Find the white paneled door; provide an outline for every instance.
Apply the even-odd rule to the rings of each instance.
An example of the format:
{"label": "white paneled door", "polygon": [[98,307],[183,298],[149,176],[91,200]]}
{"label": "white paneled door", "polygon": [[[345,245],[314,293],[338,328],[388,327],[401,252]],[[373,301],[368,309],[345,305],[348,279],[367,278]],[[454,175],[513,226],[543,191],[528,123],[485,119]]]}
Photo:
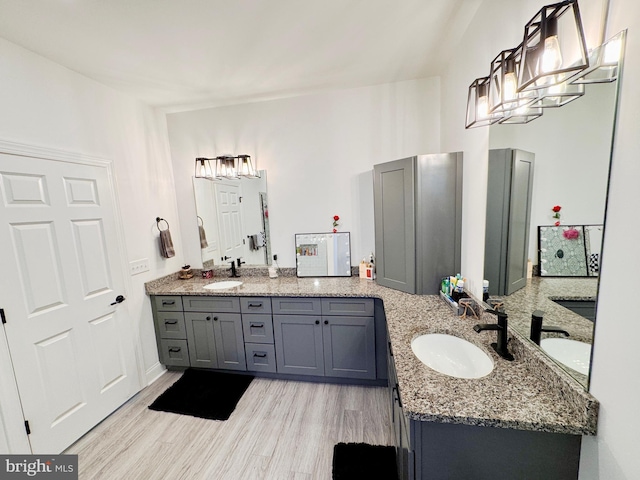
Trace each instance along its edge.
{"label": "white paneled door", "polygon": [[218,205],[221,251],[223,256],[230,261],[238,258],[244,255],[242,232],[242,222],[240,204],[240,189],[239,182],[231,183],[225,183],[223,181],[215,184],[216,198]]}
{"label": "white paneled door", "polygon": [[59,453],[136,393],[140,386],[131,329],[126,325],[126,303],[116,303],[116,298],[125,293],[111,182],[106,164],[91,164],[0,154],[0,256],[2,263],[0,308],[4,309],[6,335],[25,420],[29,421],[31,449],[35,453]]}

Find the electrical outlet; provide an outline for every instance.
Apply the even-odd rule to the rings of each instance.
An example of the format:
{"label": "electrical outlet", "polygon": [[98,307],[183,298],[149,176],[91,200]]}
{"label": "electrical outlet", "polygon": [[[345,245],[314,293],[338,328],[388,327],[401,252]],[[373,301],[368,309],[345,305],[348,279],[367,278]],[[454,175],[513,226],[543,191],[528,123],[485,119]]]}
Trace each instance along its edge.
{"label": "electrical outlet", "polygon": [[145,272],[149,271],[149,262],[148,258],[145,258],[130,262],[130,274],[133,276]]}

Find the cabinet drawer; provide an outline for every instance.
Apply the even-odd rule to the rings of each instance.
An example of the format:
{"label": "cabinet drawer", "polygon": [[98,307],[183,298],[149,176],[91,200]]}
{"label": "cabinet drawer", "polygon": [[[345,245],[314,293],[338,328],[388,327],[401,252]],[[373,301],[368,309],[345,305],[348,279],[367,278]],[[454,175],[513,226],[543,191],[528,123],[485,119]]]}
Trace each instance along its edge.
{"label": "cabinet drawer", "polygon": [[160,354],[161,358],[160,359],[163,364],[167,366],[183,366],[188,367],[190,364],[187,344],[187,340],[175,339],[160,339],[160,346],[161,350]]}
{"label": "cabinet drawer", "polygon": [[268,297],[240,297],[240,308],[242,313],[258,314],[263,313],[271,313],[271,299]]}
{"label": "cabinet drawer", "polygon": [[242,321],[244,337],[244,341],[250,343],[258,343],[273,344],[274,342],[273,329],[273,324],[271,315],[250,315],[242,314]]}
{"label": "cabinet drawer", "polygon": [[272,299],[272,309],[274,314],[302,314],[317,315],[321,314],[321,303],[319,298],[305,298],[277,297]]}
{"label": "cabinet drawer", "polygon": [[323,298],[321,301],[323,315],[362,316],[374,316],[374,300],[369,298]]}
{"label": "cabinet drawer", "polygon": [[182,301],[180,296],[154,296],[156,308],[159,311],[182,311]]}
{"label": "cabinet drawer", "polygon": [[157,312],[157,317],[156,321],[160,337],[168,339],[187,339],[183,312]]}
{"label": "cabinet drawer", "polygon": [[271,344],[259,344],[247,343],[245,345],[247,368],[248,371],[270,372],[276,373],[275,346]]}
{"label": "cabinet drawer", "polygon": [[238,297],[221,297],[199,296],[183,296],[183,303],[184,311],[216,312],[225,313],[240,313],[240,306]]}

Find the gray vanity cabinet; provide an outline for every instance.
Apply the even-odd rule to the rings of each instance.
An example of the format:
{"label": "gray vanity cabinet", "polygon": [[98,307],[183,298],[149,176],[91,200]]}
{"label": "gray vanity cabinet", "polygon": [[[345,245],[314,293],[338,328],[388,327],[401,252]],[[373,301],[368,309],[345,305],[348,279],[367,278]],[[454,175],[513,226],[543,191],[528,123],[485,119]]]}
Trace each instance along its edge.
{"label": "gray vanity cabinet", "polygon": [[375,333],[374,321],[373,317],[344,316],[322,316],[324,352],[324,364],[325,376],[348,378],[360,378],[372,380],[376,378]]}
{"label": "gray vanity cabinet", "polygon": [[185,320],[190,361],[191,367],[210,368],[217,368],[231,370],[246,370],[246,361],[239,299],[235,297],[183,297],[184,316]]}
{"label": "gray vanity cabinet", "polygon": [[190,362],[187,344],[186,326],[182,309],[181,296],[157,296],[152,303],[152,309],[155,320],[154,325],[155,329],[160,361],[165,365],[169,366],[182,367],[189,366]]}
{"label": "gray vanity cabinet", "polygon": [[489,281],[489,293],[493,295],[509,295],[526,285],[529,250],[530,218],[535,154],[515,149],[494,149],[489,151],[489,162],[485,237],[485,260],[484,271],[485,279]]}
{"label": "gray vanity cabinet", "polygon": [[442,277],[454,274],[460,270],[462,201],[462,153],[420,155],[374,165],[374,200],[376,264],[378,284],[409,293],[424,294],[438,294]]}
{"label": "gray vanity cabinet", "polygon": [[186,312],[185,317],[190,363],[191,367],[208,368],[218,368],[218,363],[217,359],[213,325],[213,315],[209,313],[193,312]]}
{"label": "gray vanity cabinet", "polygon": [[277,368],[278,373],[319,376],[324,376],[324,360],[321,315],[273,315]]}
{"label": "gray vanity cabinet", "polygon": [[[353,298],[331,299],[297,298],[272,298],[274,315],[273,314],[277,369],[279,373],[361,379],[376,379],[376,349],[374,313],[374,303],[372,299],[357,299]],[[298,312],[308,312],[303,315]]]}

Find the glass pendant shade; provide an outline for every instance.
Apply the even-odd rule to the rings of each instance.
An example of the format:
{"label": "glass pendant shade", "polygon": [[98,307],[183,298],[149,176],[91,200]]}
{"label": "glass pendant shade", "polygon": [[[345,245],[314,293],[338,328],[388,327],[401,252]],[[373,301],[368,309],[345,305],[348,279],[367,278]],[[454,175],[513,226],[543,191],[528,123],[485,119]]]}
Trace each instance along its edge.
{"label": "glass pendant shade", "polygon": [[237,157],[231,156],[220,156],[215,158],[216,164],[215,176],[230,179],[238,179],[238,170],[236,164]]}
{"label": "glass pendant shade", "polygon": [[196,158],[195,163],[195,177],[198,178],[209,178],[209,179],[213,178],[213,171],[211,167],[211,160],[206,158]]}
{"label": "glass pendant shade", "polygon": [[567,0],[563,2],[543,7],[525,26],[524,37],[522,47],[522,58],[519,74],[519,91],[536,90],[564,82],[590,65],[586,52],[586,45],[577,0]]}
{"label": "glass pendant shade", "polygon": [[254,167],[250,155],[238,155],[237,160],[238,160],[237,164],[237,168],[238,168],[237,172],[239,176],[252,177],[257,177],[256,171]]}
{"label": "glass pendant shade", "polygon": [[501,124],[525,124],[530,122],[538,118],[543,115],[543,109],[538,107],[536,108],[529,106],[524,106],[519,108],[505,113],[505,117],[498,122]]}
{"label": "glass pendant shade", "polygon": [[622,57],[623,49],[625,42],[626,31],[622,31],[603,44],[591,51],[589,55],[589,67],[579,73],[570,80],[571,83],[578,84],[607,83],[615,81],[618,77],[619,63]]}
{"label": "glass pendant shade", "polygon": [[469,87],[467,109],[465,128],[472,128],[489,125],[495,123],[501,118],[500,115],[492,114],[489,109],[489,77],[483,77],[475,80]]}
{"label": "glass pendant shade", "polygon": [[529,105],[532,107],[549,108],[562,106],[584,95],[585,91],[584,85],[576,84],[572,84],[565,82],[560,84],[551,86],[545,89],[538,90],[538,97],[534,102]]}
{"label": "glass pendant shade", "polygon": [[504,50],[491,62],[489,94],[490,113],[503,113],[523,107],[535,99],[535,92],[531,91],[518,92],[518,72],[520,67],[521,55],[521,46],[512,49]]}

